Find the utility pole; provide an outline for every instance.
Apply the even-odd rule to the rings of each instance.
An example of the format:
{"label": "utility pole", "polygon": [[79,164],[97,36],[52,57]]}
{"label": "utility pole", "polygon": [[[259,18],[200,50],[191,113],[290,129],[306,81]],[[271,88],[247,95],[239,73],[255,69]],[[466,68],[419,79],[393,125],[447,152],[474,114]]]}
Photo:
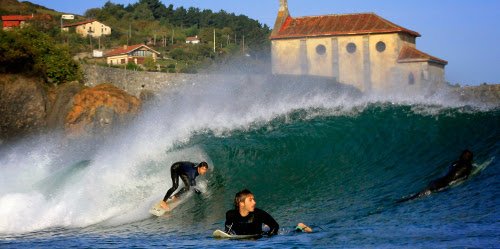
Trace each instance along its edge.
{"label": "utility pole", "polygon": [[92,41],[92,35],[93,31],[91,30],[89,30],[88,33],[90,43],[90,47],[91,53],[93,52]]}
{"label": "utility pole", "polygon": [[213,31],[213,41],[214,45],[213,50],[215,54],[216,51],[216,41],[215,32],[215,28]]}
{"label": "utility pole", "polygon": [[242,40],[242,52],[245,53],[245,35],[243,35]]}
{"label": "utility pole", "polygon": [[172,34],[171,41],[172,46],[174,43],[174,36],[175,32],[173,28],[172,30]]}

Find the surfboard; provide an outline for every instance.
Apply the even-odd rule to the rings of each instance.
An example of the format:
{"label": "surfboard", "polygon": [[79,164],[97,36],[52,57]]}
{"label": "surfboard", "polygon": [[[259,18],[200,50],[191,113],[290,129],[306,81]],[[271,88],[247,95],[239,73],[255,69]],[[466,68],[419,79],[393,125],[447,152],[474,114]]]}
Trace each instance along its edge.
{"label": "surfboard", "polygon": [[213,232],[213,236],[214,238],[223,239],[247,239],[258,238],[262,235],[257,234],[251,235],[232,235],[218,229]]}
{"label": "surfboard", "polygon": [[177,205],[173,206],[174,200],[173,202],[170,198],[168,201],[167,199],[167,203],[169,207],[168,209],[165,209],[161,207],[161,201],[157,203],[153,206],[151,208],[149,211],[150,214],[160,217],[161,216],[168,212],[169,212]]}

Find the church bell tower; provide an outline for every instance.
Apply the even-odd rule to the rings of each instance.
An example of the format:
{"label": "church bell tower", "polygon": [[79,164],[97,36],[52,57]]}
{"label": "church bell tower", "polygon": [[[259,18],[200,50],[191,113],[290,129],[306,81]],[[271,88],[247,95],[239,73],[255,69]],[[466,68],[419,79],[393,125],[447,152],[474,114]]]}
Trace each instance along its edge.
{"label": "church bell tower", "polygon": [[275,35],[279,30],[281,28],[285,21],[290,15],[289,13],[287,0],[279,0],[280,4],[277,17],[275,23],[271,36]]}

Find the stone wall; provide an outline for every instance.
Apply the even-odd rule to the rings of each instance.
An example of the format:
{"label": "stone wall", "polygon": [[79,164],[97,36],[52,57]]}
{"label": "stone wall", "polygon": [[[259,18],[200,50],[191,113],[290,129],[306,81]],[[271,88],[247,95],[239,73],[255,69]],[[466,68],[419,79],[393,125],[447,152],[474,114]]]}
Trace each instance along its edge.
{"label": "stone wall", "polygon": [[[94,86],[104,83],[110,83],[125,91],[130,94],[145,100],[151,95],[154,95],[162,91],[166,91],[185,84],[196,84],[201,82],[225,80],[229,79],[251,83],[252,82],[267,82],[294,81],[315,82],[323,80],[327,81],[332,79],[310,76],[275,75],[257,74],[236,74],[232,75],[200,74],[181,74],[156,72],[134,71],[109,67],[105,67],[92,65],[83,65],[85,76],[84,82],[86,86]],[[476,100],[481,102],[500,105],[500,84],[467,87],[451,88],[451,93],[464,101]]]}
{"label": "stone wall", "polygon": [[169,73],[153,72],[135,71],[109,67],[105,67],[93,65],[83,65],[84,75],[84,84],[87,86],[95,86],[104,83],[110,83],[118,87],[135,96],[139,97],[142,92],[150,91],[151,92],[156,92],[180,85],[191,80],[199,79],[203,75],[195,74],[179,74]]}

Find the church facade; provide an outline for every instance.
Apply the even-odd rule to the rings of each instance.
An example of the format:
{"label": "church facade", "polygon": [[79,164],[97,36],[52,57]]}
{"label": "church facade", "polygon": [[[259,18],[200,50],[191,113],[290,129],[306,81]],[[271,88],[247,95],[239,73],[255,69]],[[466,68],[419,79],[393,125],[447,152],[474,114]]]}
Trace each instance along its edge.
{"label": "church facade", "polygon": [[444,78],[446,61],[422,52],[416,48],[416,39],[421,34],[395,24],[373,13],[365,13],[300,17],[294,18],[289,15],[287,0],[280,0],[280,9],[270,38],[272,43],[272,70],[274,74],[297,75],[309,75],[330,77],[341,83],[353,86],[365,92],[391,90],[401,91],[412,90],[422,91],[431,90],[438,85],[444,83]]}

